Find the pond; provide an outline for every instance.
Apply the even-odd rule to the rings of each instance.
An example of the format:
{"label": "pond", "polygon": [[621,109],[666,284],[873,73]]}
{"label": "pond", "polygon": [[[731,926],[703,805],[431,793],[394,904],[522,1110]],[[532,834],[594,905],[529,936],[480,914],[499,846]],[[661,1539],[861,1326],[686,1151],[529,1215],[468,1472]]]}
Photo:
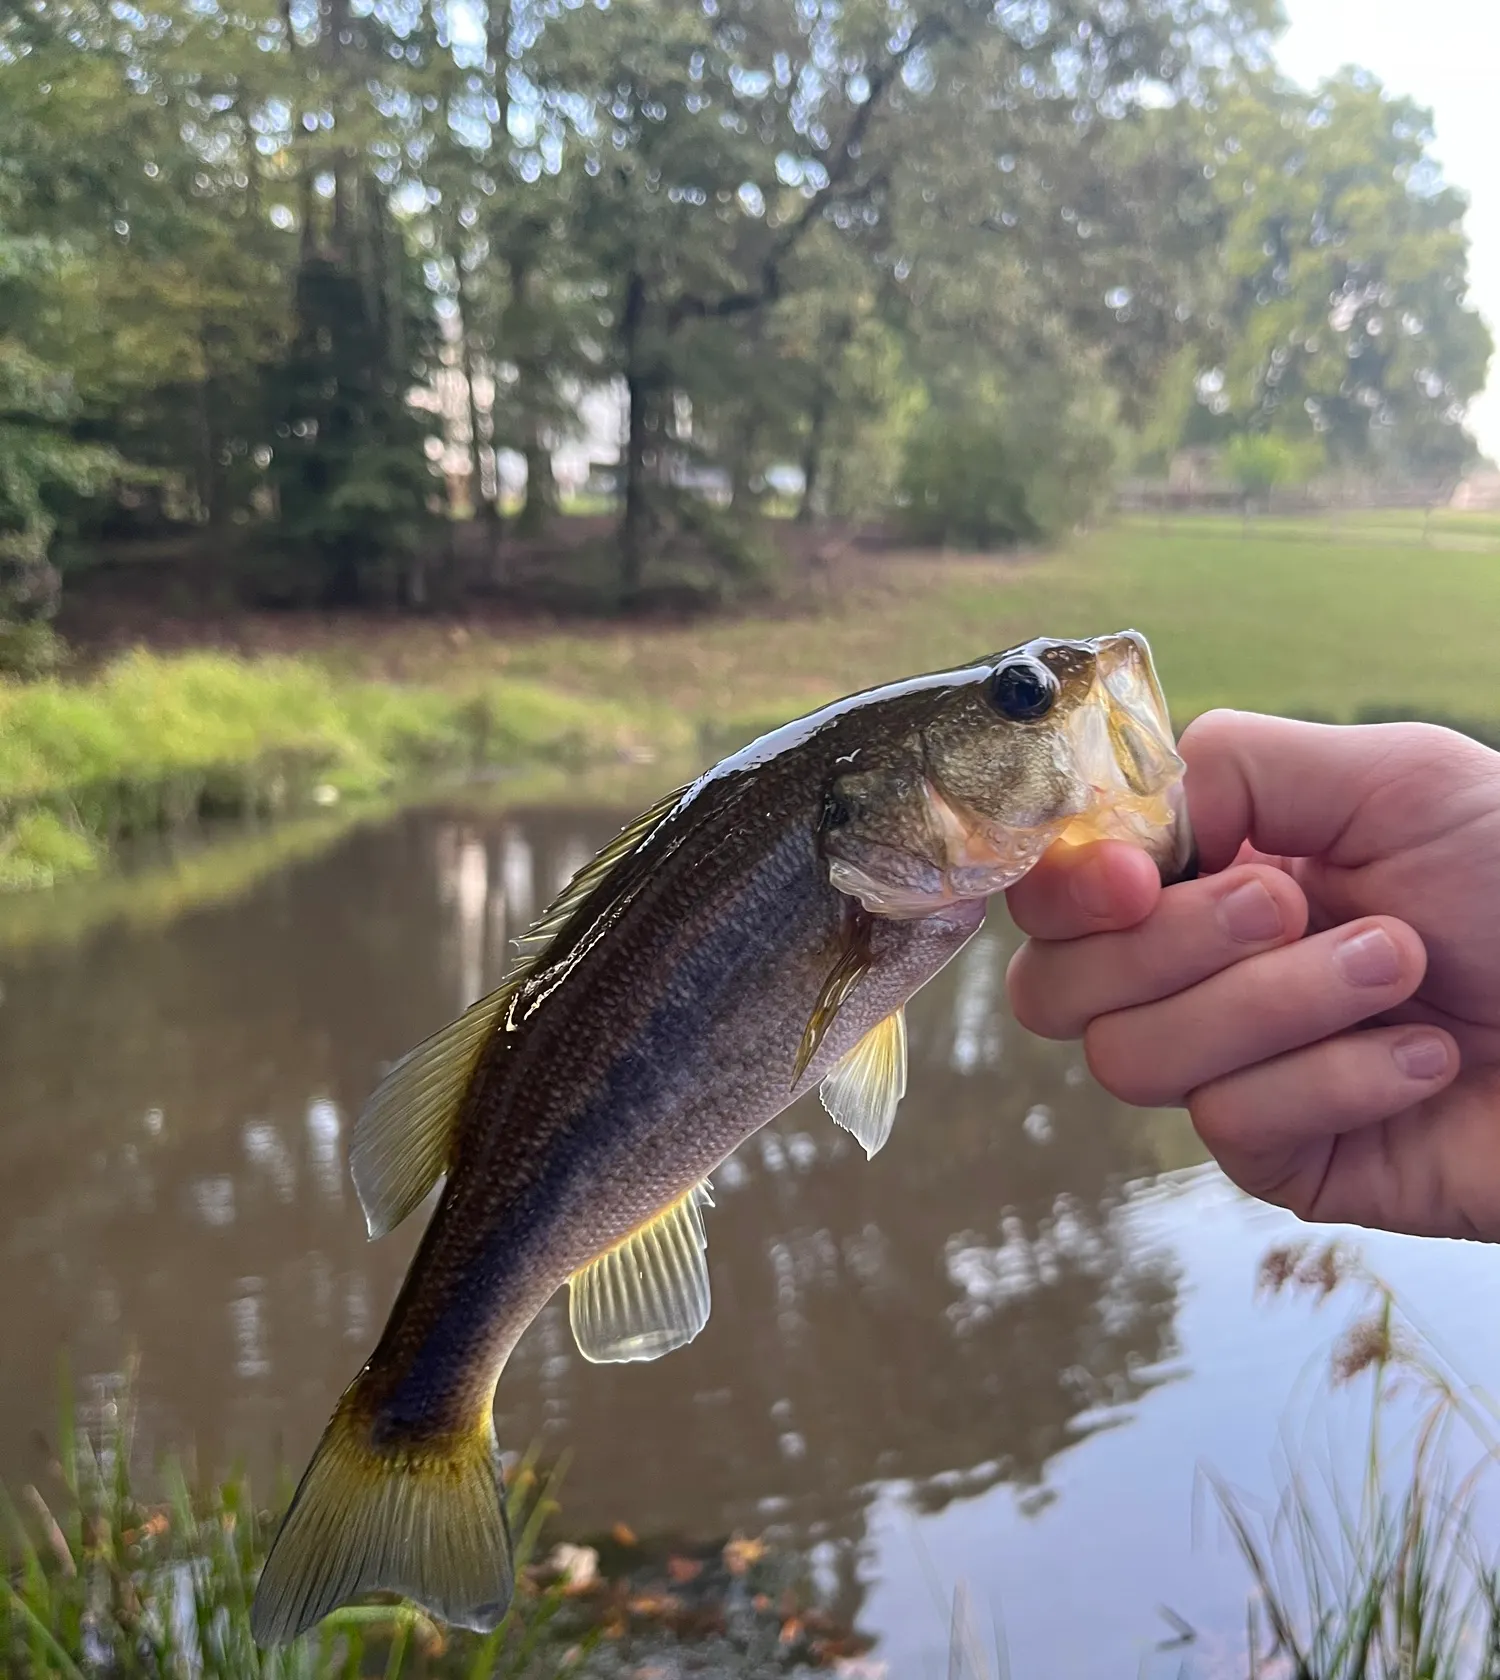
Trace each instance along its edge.
{"label": "pond", "polygon": [[[808,1551],[838,1608],[871,1634],[892,1677],[946,1674],[951,1597],[962,1584],[986,1645],[1000,1639],[1014,1675],[1229,1674],[1244,1632],[1247,1578],[1204,1489],[1205,1469],[1269,1498],[1288,1433],[1335,1464],[1358,1462],[1368,1396],[1310,1398],[1343,1309],[1256,1299],[1257,1261],[1298,1227],[1239,1196],[1203,1161],[1182,1115],[1128,1111],[1092,1084],[1076,1048],[1038,1042],[1005,1017],[1002,972],[1015,935],[998,913],[910,1009],[911,1083],[890,1145],[872,1162],[808,1100],[744,1146],[717,1174],[709,1230],[714,1316],[697,1343],[651,1366],[589,1367],[572,1348],[561,1294],[523,1340],[498,1390],[501,1443],[572,1452],[562,1503],[569,1532],[767,1533]],[[514,936],[629,812],[595,807],[486,810],[446,804],[392,816],[159,928],[118,922],[81,933],[66,895],[57,895],[58,934],[9,949],[0,916],[0,1237],[8,1315],[0,1388],[0,1476],[12,1489],[42,1472],[64,1364],[86,1397],[107,1395],[136,1360],[142,1458],[192,1451],[206,1469],[243,1461],[267,1489],[278,1466],[301,1466],[338,1393],[373,1344],[421,1225],[368,1245],[345,1163],[351,1121],[385,1064],[497,982]],[[1500,1257],[1476,1246],[1367,1238],[1365,1251],[1480,1381],[1500,1377],[1493,1304]],[[1178,1623],[1194,1629],[1193,1644],[1168,1650]]]}

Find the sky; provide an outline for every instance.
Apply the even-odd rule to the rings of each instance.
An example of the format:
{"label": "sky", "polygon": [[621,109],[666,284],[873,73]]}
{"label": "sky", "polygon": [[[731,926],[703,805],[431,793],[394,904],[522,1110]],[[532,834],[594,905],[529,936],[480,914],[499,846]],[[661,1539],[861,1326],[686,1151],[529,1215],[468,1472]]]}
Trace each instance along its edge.
{"label": "sky", "polygon": [[[1465,221],[1470,237],[1470,297],[1500,343],[1500,0],[1282,0],[1290,24],[1277,47],[1280,64],[1294,79],[1310,86],[1349,62],[1370,69],[1392,92],[1412,96],[1434,113],[1435,151],[1449,183],[1467,192],[1471,204]],[[1469,424],[1483,451],[1500,464],[1500,356],[1491,361],[1488,387],[1471,408]]]}

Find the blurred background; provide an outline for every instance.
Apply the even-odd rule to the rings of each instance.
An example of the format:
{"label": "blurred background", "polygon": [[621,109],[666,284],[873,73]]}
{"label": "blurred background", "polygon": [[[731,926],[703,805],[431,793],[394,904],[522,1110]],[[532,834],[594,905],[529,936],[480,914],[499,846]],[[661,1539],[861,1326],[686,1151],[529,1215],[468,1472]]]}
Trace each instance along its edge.
{"label": "blurred background", "polygon": [[349,1126],[385,1064],[498,982],[529,920],[636,809],[757,733],[840,694],[1047,634],[1147,633],[1178,725],[1221,703],[1335,720],[1428,717],[1500,744],[1500,401],[1485,387],[1500,296],[1494,97],[1500,25],[1477,0],[380,0],[0,0],[0,1247],[9,1284],[0,1474],[16,1511],[0,1605],[0,1664],[21,1675],[347,1674],[1015,1676],[1481,1676],[1500,1647],[1493,1258],[1476,1247],[1340,1234],[1333,1252],[1225,1184],[1178,1112],[1130,1112],[1095,1088],[1075,1048],[1036,1042],[1004,1015],[1004,910],[912,1008],[912,1085],[890,1148],[867,1164],[813,1103],[796,1107],[724,1165],[709,1229],[716,1315],[695,1345],[652,1367],[585,1368],[554,1302],[519,1349],[498,1397],[520,1524],[547,1487],[517,1623],[483,1646],[390,1608],[336,1623],[276,1668],[250,1647],[243,1609],[284,1485],[380,1327],[415,1234],[367,1247],[345,1166]]}

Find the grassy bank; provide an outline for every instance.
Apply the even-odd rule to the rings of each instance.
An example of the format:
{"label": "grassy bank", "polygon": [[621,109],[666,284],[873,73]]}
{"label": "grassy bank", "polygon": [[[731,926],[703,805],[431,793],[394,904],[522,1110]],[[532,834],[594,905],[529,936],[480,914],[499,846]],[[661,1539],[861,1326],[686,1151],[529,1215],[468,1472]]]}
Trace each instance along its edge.
{"label": "grassy bank", "polygon": [[442,685],[399,685],[338,676],[322,664],[300,659],[245,660],[213,652],[163,658],[141,651],[119,660],[86,682],[0,683],[0,887],[37,886],[96,867],[111,841],[214,816],[287,813],[369,796],[416,775],[481,767],[579,766],[636,757],[681,744],[685,731],[672,718],[603,697],[564,694],[515,676],[465,671]]}
{"label": "grassy bank", "polygon": [[[516,1597],[501,1627],[486,1636],[441,1626],[396,1600],[341,1608],[287,1648],[260,1652],[250,1632],[249,1605],[279,1519],[258,1502],[243,1475],[200,1484],[169,1462],[146,1492],[136,1460],[129,1384],[116,1398],[90,1407],[86,1422],[70,1399],[64,1406],[48,1474],[37,1483],[0,1497],[0,1674],[20,1680],[375,1680],[555,1680],[584,1673],[598,1680],[669,1672],[653,1663],[692,1651],[692,1672],[710,1680],[756,1680],[837,1667],[843,1657],[866,1650],[870,1642],[827,1615],[803,1559],[742,1537],[680,1546],[641,1540],[620,1525],[591,1545],[544,1545],[555,1514],[559,1471],[543,1472],[530,1456],[509,1472],[507,1501],[516,1575]],[[282,1509],[292,1488],[288,1478],[276,1501]]]}
{"label": "grassy bank", "polygon": [[1442,534],[1461,533],[1462,547],[1423,544],[1419,516],[1371,516],[1368,526],[1337,520],[1255,520],[1244,535],[1238,519],[1131,519],[1037,557],[846,553],[795,598],[738,615],[680,623],[622,621],[573,627],[476,611],[459,626],[441,621],[239,619],[221,629],[249,651],[288,645],[351,680],[387,679],[420,684],[505,675],[574,695],[646,704],[727,740],[870,683],[943,665],[1038,634],[1091,634],[1132,624],[1150,636],[1173,708],[1181,720],[1221,703],[1345,719],[1382,707],[1469,718],[1500,718],[1500,689],[1491,682],[1493,626],[1500,621],[1500,524],[1486,516],[1443,515]]}
{"label": "grassy bank", "polygon": [[231,640],[244,654],[131,655],[86,682],[0,685],[0,886],[38,885],[94,866],[113,837],[224,812],[278,812],[366,794],[436,770],[596,763],[648,754],[702,761],[836,695],[1044,634],[1085,635],[1132,624],[1149,634],[1178,723],[1218,704],[1345,720],[1385,714],[1446,718],[1486,735],[1500,718],[1500,689],[1491,678],[1493,626],[1500,621],[1500,527],[1481,516],[1442,515],[1439,546],[1415,516],[1240,523],[1206,518],[1129,520],[1051,555],[1026,557],[846,553],[795,597],[740,615],[687,622],[621,621],[570,627],[476,610],[464,620],[253,616],[163,629],[164,638]]}

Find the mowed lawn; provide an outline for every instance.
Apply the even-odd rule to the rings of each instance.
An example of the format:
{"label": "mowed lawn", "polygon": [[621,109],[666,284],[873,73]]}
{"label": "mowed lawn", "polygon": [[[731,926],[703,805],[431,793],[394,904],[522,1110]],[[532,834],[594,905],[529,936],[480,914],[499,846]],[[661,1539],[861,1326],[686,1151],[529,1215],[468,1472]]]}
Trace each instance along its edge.
{"label": "mowed lawn", "polygon": [[440,683],[476,666],[619,702],[664,705],[727,737],[861,687],[955,663],[1036,635],[1083,636],[1132,625],[1149,635],[1174,713],[1181,722],[1218,704],[1344,719],[1376,706],[1479,720],[1500,719],[1500,521],[1444,515],[1444,535],[1457,524],[1463,546],[1423,545],[1419,514],[1405,526],[1373,515],[1370,529],[1306,521],[1253,523],[1245,536],[1237,520],[1130,521],[1103,530],[1059,552],[1024,558],[927,554],[846,557],[828,581],[794,605],[668,627],[629,625],[556,633],[469,629],[456,647],[452,628],[411,624],[354,645],[319,649],[331,663]]}

